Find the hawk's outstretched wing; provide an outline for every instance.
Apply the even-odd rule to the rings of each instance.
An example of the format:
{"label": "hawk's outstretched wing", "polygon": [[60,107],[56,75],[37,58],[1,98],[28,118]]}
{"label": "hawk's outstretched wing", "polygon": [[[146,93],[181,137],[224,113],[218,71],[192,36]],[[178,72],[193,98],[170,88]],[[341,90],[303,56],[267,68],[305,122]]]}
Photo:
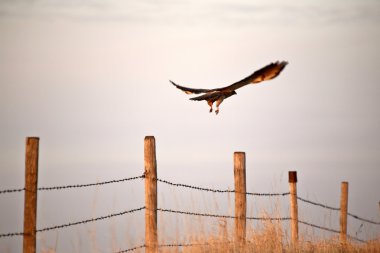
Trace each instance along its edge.
{"label": "hawk's outstretched wing", "polygon": [[281,62],[277,61],[266,66],[256,71],[249,76],[231,85],[225,87],[212,89],[206,89],[190,88],[179,85],[170,80],[171,83],[177,88],[183,91],[187,94],[196,94],[212,92],[217,91],[231,90],[235,90],[251,83],[258,83],[263,81],[272,79],[278,76],[288,63],[289,62],[283,61]]}
{"label": "hawk's outstretched wing", "polygon": [[268,80],[272,79],[278,76],[288,63],[288,62],[284,61],[280,62],[276,62],[272,63],[254,72],[254,73],[247,77],[231,85],[224,87],[216,89],[213,89],[218,91],[225,90],[235,90],[251,83],[257,83]]}
{"label": "hawk's outstretched wing", "polygon": [[190,88],[181,86],[177,84],[170,80],[169,80],[174,86],[183,91],[187,94],[195,94],[206,93],[212,90],[209,89],[204,89]]}

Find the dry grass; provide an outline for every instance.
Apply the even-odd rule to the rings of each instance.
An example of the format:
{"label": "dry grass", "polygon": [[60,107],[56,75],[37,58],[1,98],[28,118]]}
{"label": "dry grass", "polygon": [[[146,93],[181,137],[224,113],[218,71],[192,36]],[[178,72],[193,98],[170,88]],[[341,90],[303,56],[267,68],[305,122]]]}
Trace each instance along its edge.
{"label": "dry grass", "polygon": [[[220,226],[220,229],[217,234],[207,236],[203,235],[199,235],[189,239],[185,244],[191,244],[194,246],[174,247],[161,247],[158,251],[163,253],[176,252],[188,253],[192,252],[197,253],[249,253],[253,252],[266,253],[285,253],[289,252],[312,253],[338,253],[342,252],[349,253],[380,252],[380,240],[375,240],[364,243],[357,243],[349,241],[346,245],[342,245],[339,241],[337,237],[323,240],[305,241],[301,239],[296,247],[292,247],[289,243],[289,239],[284,231],[280,222],[265,221],[260,229],[253,231],[252,229],[248,229],[246,242],[241,246],[228,235],[233,231],[227,231],[227,226]],[[143,250],[139,252],[144,252]]]}
{"label": "dry grass", "polygon": [[[222,219],[218,221],[214,220],[206,220],[211,223],[204,223],[200,219],[198,226],[205,226],[205,224],[219,223],[216,229],[208,234],[202,232],[198,234],[190,236],[187,240],[173,243],[192,245],[194,246],[172,247],[163,247],[159,248],[159,252],[166,253],[174,252],[179,253],[248,253],[256,252],[261,253],[291,253],[295,252],[304,253],[360,253],[368,252],[373,253],[380,252],[380,239],[369,241],[365,243],[361,243],[349,240],[344,246],[340,243],[338,235],[325,239],[318,239],[316,236],[312,237],[308,235],[300,233],[298,245],[294,246],[290,245],[290,236],[287,229],[290,223],[279,221],[271,221],[269,220],[257,223],[253,230],[252,223],[247,222],[246,242],[241,246],[234,239],[234,221]],[[264,211],[260,217],[279,217],[278,208],[274,211],[278,215],[269,214]],[[188,231],[190,235],[192,231]],[[161,242],[165,242],[163,239]]]}

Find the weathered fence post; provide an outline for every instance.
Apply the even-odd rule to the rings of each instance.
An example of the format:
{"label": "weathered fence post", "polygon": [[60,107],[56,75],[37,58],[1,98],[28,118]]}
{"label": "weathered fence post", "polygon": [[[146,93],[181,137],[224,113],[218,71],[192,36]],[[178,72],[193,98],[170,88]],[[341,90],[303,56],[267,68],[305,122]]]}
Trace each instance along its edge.
{"label": "weathered fence post", "polygon": [[347,223],[348,203],[348,182],[342,182],[341,185],[341,192],[340,211],[340,239],[341,243],[345,244],[347,239]]}
{"label": "weathered fence post", "polygon": [[156,153],[155,140],[154,136],[146,136],[144,140],[144,159],[145,173],[144,171],[145,179],[145,235],[146,253],[158,253],[157,224],[157,172]]}
{"label": "weathered fence post", "polygon": [[38,170],[39,137],[27,137],[26,140],[25,170],[25,186],[24,209],[24,224],[23,247],[23,253],[36,253],[36,235],[37,201],[37,192]]}
{"label": "weathered fence post", "polygon": [[297,172],[295,171],[289,171],[289,181],[290,197],[290,201],[291,229],[291,241],[293,246],[297,246],[298,242],[298,215],[297,194]]}
{"label": "weathered fence post", "polygon": [[243,245],[245,241],[246,237],[246,161],[244,152],[234,152],[234,171],[235,193],[235,216],[237,217],[235,220],[235,240],[239,245]]}

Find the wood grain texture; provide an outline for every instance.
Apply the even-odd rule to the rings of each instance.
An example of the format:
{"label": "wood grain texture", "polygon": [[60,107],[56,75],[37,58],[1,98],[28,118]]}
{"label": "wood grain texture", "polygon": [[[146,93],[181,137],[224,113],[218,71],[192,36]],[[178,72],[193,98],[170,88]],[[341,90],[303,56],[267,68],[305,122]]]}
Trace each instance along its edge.
{"label": "wood grain texture", "polygon": [[235,215],[238,219],[235,219],[235,240],[240,244],[244,244],[246,237],[246,179],[246,161],[244,152],[234,152],[234,172],[235,194]]}
{"label": "wood grain texture", "polygon": [[348,203],[348,182],[342,182],[341,185],[341,193],[340,210],[341,208],[340,215],[340,241],[345,244],[347,240],[347,223]]}
{"label": "wood grain texture", "polygon": [[289,176],[290,204],[291,227],[291,241],[293,246],[297,246],[298,242],[298,214],[297,193],[297,172],[295,171],[289,171]]}
{"label": "wood grain texture", "polygon": [[157,172],[156,151],[155,138],[152,136],[147,136],[144,140],[144,159],[145,173],[144,171],[145,179],[145,208],[146,206],[145,215],[145,233],[146,249],[146,253],[158,253],[157,223]]}
{"label": "wood grain texture", "polygon": [[26,140],[26,147],[25,170],[25,186],[24,209],[24,225],[23,248],[23,253],[36,253],[36,232],[37,204],[38,170],[39,141],[39,138],[35,137],[27,137]]}

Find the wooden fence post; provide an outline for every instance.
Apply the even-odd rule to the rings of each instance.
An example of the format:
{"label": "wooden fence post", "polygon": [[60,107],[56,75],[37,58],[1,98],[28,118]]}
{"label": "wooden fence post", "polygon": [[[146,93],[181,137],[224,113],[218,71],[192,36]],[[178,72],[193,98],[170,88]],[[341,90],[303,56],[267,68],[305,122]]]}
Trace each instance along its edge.
{"label": "wooden fence post", "polygon": [[25,184],[24,207],[24,224],[23,247],[23,253],[36,253],[36,235],[37,201],[37,192],[38,170],[39,137],[27,137],[26,140],[25,170]]}
{"label": "wooden fence post", "polygon": [[289,171],[289,181],[290,197],[290,201],[291,229],[291,240],[293,247],[297,246],[298,242],[298,215],[297,194],[297,172],[295,171]]}
{"label": "wooden fence post", "polygon": [[146,136],[144,140],[144,159],[145,173],[144,171],[145,179],[145,235],[146,253],[158,253],[157,224],[157,172],[156,153],[155,140],[154,136]]}
{"label": "wooden fence post", "polygon": [[345,244],[347,240],[347,223],[348,203],[348,182],[342,182],[341,185],[341,192],[340,211],[340,239],[341,243]]}
{"label": "wooden fence post", "polygon": [[245,241],[246,237],[246,161],[244,152],[234,152],[234,172],[235,194],[235,216],[237,217],[235,220],[235,240],[239,245],[243,245]]}

